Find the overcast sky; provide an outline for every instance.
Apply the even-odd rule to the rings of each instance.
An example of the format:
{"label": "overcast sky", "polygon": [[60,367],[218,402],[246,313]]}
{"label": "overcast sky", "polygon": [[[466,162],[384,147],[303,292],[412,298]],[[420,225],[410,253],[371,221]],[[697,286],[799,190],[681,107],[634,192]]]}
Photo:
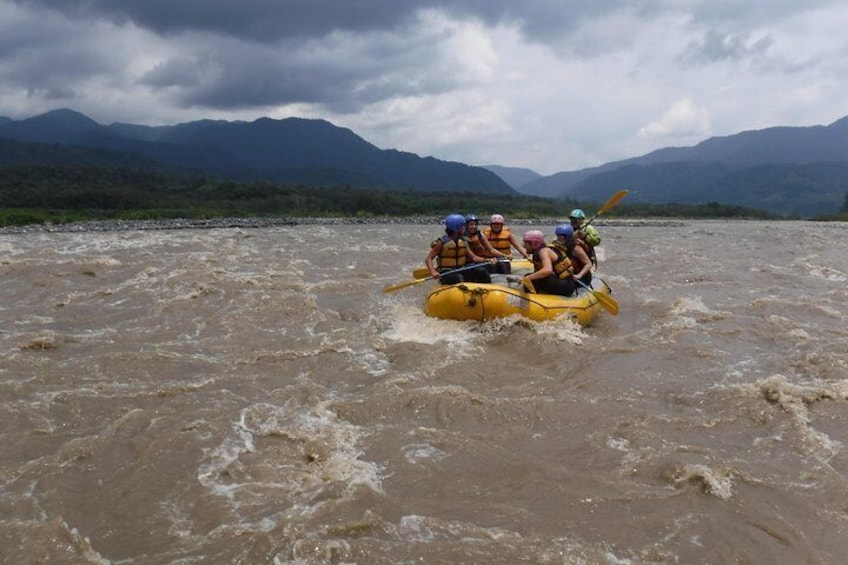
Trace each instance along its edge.
{"label": "overcast sky", "polygon": [[350,129],[377,146],[478,165],[491,164],[531,168],[545,175],[639,155],[661,147],[692,145],[707,138],[777,125],[827,125],[848,113],[848,2],[833,0],[0,0],[0,115],[20,120],[58,107],[75,109],[102,123],[174,124],[205,118],[251,121],[262,116],[321,118]]}

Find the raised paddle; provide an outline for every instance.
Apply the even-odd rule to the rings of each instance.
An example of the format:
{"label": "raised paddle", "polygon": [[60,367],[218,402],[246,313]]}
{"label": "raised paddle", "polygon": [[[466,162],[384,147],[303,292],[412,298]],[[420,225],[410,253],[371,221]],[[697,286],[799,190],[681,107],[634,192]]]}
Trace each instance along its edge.
{"label": "raised paddle", "polygon": [[574,279],[575,282],[583,287],[590,292],[607,311],[614,316],[618,314],[619,310],[619,304],[612,296],[596,291],[578,279]]}
{"label": "raised paddle", "polygon": [[580,229],[582,229],[589,225],[596,218],[603,213],[607,211],[614,206],[621,200],[629,194],[629,191],[625,189],[622,189],[612,196],[604,205],[603,207],[588,220],[581,225]]}
{"label": "raised paddle", "polygon": [[[388,286],[383,289],[383,293],[388,293],[425,282],[429,280],[434,280],[433,277],[418,278],[414,280]],[[485,265],[485,263],[474,263],[459,268],[440,273],[440,277],[449,274],[460,272]]]}

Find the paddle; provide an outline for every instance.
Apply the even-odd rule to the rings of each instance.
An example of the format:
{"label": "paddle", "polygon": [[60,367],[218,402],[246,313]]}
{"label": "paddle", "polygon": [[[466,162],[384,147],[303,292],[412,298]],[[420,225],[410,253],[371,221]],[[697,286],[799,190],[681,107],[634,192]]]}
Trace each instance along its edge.
{"label": "paddle", "polygon": [[596,291],[578,279],[573,279],[576,283],[582,286],[589,291],[608,312],[613,315],[618,315],[619,309],[619,304],[614,298],[606,294]]}
{"label": "paddle", "polygon": [[[418,278],[414,280],[388,286],[383,289],[383,293],[388,293],[425,282],[429,280],[435,280],[431,277],[428,276],[423,278]],[[441,273],[440,276],[442,276],[460,272],[485,265],[485,263],[475,263]]]}
{"label": "paddle", "polygon": [[629,194],[629,191],[625,189],[622,189],[612,196],[604,205],[601,209],[588,220],[582,224],[580,229],[583,229],[589,225],[596,218],[603,213],[607,211],[615,205],[621,200]]}
{"label": "paddle", "polygon": [[[519,259],[514,259],[510,261],[514,267],[518,269],[525,268],[529,268],[533,265],[529,260]],[[412,276],[417,279],[429,276],[429,270],[425,267],[419,267],[414,269],[413,268]],[[499,261],[507,261],[509,260],[503,259],[499,259]]]}

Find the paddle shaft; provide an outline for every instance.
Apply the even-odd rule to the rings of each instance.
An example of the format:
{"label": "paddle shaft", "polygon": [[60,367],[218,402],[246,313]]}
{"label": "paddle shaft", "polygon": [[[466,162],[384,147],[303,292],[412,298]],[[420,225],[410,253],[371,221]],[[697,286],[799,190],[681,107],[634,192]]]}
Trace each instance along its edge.
{"label": "paddle shaft", "polygon": [[[383,293],[388,293],[425,282],[429,280],[433,280],[433,277],[423,277],[425,278],[420,278],[395,285],[388,286],[383,289]],[[487,263],[475,263],[447,271],[440,273],[440,277],[446,275],[465,271],[485,265]]]}
{"label": "paddle shaft", "polygon": [[581,230],[591,224],[593,220],[603,213],[607,211],[615,205],[621,200],[628,195],[629,191],[625,189],[619,191],[608,200],[601,209],[588,220],[582,224],[580,228]]}
{"label": "paddle shaft", "polygon": [[[513,267],[518,269],[527,268],[531,267],[532,265],[529,260],[519,259],[507,260],[503,259],[499,259],[499,262],[510,262],[513,266]],[[419,267],[414,269],[413,268],[412,276],[417,279],[428,276],[429,270],[425,267]],[[476,265],[486,264],[484,263],[476,263]]]}

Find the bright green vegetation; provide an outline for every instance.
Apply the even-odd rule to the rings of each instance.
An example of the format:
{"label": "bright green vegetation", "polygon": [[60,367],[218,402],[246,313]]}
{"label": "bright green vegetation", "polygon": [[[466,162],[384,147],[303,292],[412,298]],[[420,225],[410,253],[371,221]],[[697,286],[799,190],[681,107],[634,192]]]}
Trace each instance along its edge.
{"label": "bright green vegetation", "polygon": [[[110,219],[138,220],[143,219],[239,217],[341,217],[376,218],[422,216],[440,216],[451,212],[474,213],[483,216],[497,212],[513,218],[566,217],[571,209],[581,206],[590,215],[604,202],[564,200],[518,195],[490,195],[478,193],[432,193],[358,189],[347,187],[322,187],[254,181],[237,182],[161,171],[85,166],[14,165],[0,168],[0,226]],[[603,217],[779,218],[776,214],[714,203],[701,205],[645,204],[623,201]]]}

